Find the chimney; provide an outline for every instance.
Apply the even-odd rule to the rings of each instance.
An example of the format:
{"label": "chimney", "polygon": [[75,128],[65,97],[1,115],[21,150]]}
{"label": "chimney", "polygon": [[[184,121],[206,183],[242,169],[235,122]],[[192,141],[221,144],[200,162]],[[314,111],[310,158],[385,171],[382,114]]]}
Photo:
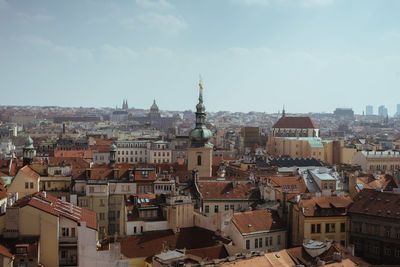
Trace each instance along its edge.
{"label": "chimney", "polygon": [[47,197],[47,195],[46,191],[43,191],[42,193],[42,197],[45,198]]}

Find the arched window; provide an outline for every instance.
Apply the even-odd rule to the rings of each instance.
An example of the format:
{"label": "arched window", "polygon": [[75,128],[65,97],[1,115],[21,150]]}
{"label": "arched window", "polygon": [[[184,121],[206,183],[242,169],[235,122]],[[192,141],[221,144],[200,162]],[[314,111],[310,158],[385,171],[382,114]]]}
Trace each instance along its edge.
{"label": "arched window", "polygon": [[197,160],[197,165],[200,166],[201,164],[201,155],[198,155]]}

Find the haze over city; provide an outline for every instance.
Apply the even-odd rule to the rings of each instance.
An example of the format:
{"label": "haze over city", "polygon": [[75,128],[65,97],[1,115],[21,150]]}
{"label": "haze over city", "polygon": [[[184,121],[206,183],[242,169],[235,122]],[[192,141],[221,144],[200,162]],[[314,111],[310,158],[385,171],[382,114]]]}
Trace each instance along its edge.
{"label": "haze over city", "polygon": [[361,115],[366,105],[373,104],[376,111],[379,105],[386,105],[391,116],[396,111],[397,97],[400,85],[400,58],[399,54],[400,38],[399,1],[291,0],[170,1],[164,0],[108,1],[16,1],[0,0],[0,71],[1,105],[46,105],[100,107],[114,107],[121,104],[121,99],[128,99],[131,107],[147,109],[155,98],[161,110],[185,110],[193,108],[196,100],[198,77],[202,73],[205,91],[204,96],[209,111],[254,111],[275,113],[285,105],[287,112],[332,112],[337,107],[349,107]]}

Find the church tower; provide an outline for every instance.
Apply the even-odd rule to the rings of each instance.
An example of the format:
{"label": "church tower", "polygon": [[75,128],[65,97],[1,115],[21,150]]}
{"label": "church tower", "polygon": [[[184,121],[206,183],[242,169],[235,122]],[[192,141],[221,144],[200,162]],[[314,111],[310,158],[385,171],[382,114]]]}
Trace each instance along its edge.
{"label": "church tower", "polygon": [[28,165],[32,163],[33,159],[36,155],[36,150],[34,149],[33,142],[32,138],[29,135],[25,140],[25,144],[23,148],[23,166]]}
{"label": "church tower", "polygon": [[206,127],[205,122],[206,118],[205,107],[203,103],[203,89],[201,80],[199,84],[200,89],[199,96],[199,102],[196,106],[196,124],[194,129],[190,131],[189,137],[191,141],[191,146],[187,149],[188,159],[188,171],[197,170],[199,177],[212,177],[212,160],[213,144],[210,143],[209,140],[212,136],[211,131]]}

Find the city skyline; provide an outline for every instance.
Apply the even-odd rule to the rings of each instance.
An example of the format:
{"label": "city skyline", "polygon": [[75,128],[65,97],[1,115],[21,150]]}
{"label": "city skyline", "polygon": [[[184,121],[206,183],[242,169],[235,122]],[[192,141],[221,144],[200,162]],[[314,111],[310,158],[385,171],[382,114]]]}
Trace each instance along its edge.
{"label": "city skyline", "polygon": [[155,97],[163,110],[185,110],[192,109],[197,88],[198,74],[204,77],[205,97],[208,111],[228,110],[242,112],[253,111],[275,113],[285,105],[289,113],[326,112],[331,113],[337,107],[351,107],[358,114],[362,114],[366,105],[373,103],[376,111],[383,101],[391,116],[396,112],[396,99],[385,96],[395,95],[400,84],[399,77],[400,59],[397,48],[400,43],[400,24],[397,18],[400,3],[396,1],[377,2],[373,1],[315,0],[245,0],[172,2],[166,0],[118,2],[105,1],[62,2],[55,4],[51,1],[19,2],[0,0],[0,65],[2,98],[0,105],[39,105],[113,107],[120,104],[122,98],[127,98],[130,104],[137,108],[147,108]]}

